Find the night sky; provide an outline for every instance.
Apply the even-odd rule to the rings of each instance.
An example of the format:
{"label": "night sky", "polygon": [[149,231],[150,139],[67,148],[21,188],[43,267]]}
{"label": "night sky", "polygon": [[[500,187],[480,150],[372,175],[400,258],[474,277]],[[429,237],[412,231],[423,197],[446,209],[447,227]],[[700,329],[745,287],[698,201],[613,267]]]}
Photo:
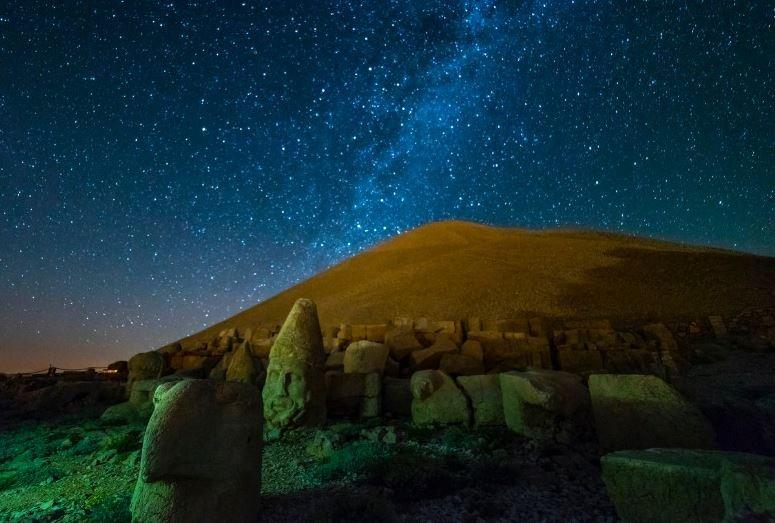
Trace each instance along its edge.
{"label": "night sky", "polygon": [[21,0],[0,5],[0,370],[35,370],[51,363],[63,367],[100,364],[161,345],[231,315],[383,239],[431,220],[454,218],[526,227],[574,226],[610,230],[773,255],[775,251],[775,72],[775,4],[769,1],[641,2],[422,1],[358,2],[203,2],[48,2]]}

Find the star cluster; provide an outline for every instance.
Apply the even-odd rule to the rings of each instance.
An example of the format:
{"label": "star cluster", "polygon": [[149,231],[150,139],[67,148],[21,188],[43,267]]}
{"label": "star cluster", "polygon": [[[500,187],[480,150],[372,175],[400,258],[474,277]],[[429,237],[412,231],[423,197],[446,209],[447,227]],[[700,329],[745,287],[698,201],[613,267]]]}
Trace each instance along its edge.
{"label": "star cluster", "polygon": [[773,68],[775,7],[769,2],[631,2],[480,0],[301,1],[295,2],[117,2],[11,0],[0,12],[0,370],[29,370],[51,363],[62,366],[100,364],[178,338],[237,312],[381,240],[428,221],[453,218],[527,227],[575,226],[625,232],[775,255],[775,125]]}

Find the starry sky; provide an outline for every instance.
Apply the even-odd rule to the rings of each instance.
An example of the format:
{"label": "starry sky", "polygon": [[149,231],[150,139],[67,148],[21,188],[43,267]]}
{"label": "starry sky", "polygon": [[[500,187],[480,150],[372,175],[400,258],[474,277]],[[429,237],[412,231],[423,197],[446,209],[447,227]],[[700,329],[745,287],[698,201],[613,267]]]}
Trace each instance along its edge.
{"label": "starry sky", "polygon": [[767,1],[643,2],[449,0],[213,2],[61,1],[11,0],[0,5],[0,370],[37,370],[51,363],[61,367],[95,366],[161,345],[227,317],[379,241],[426,222],[451,218],[535,228],[570,226],[610,230],[773,255],[775,251],[775,72],[775,4]]}

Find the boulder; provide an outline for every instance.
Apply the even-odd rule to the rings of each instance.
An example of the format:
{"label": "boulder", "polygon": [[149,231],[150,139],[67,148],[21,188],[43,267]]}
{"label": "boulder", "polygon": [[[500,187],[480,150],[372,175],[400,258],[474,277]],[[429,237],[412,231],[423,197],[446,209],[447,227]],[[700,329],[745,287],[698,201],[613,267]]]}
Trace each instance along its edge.
{"label": "boulder", "polygon": [[458,346],[446,335],[439,334],[432,346],[426,349],[415,351],[410,354],[410,366],[415,371],[433,369],[437,368],[443,355],[451,353],[458,353]]}
{"label": "boulder", "polygon": [[272,346],[269,358],[266,381],[263,389],[264,413],[267,424],[272,430],[290,427],[322,425],[326,418],[326,388],[324,376],[324,364],[325,356],[322,344],[322,336],[316,306],[310,299],[299,299],[295,303]]}
{"label": "boulder", "polygon": [[128,364],[127,391],[130,394],[134,381],[149,379],[157,379],[164,375],[167,371],[167,365],[163,355],[155,351],[136,354],[129,359]]}
{"label": "boulder", "polygon": [[500,375],[500,383],[502,394],[503,408],[506,425],[514,432],[533,439],[544,440],[555,440],[566,443],[571,442],[588,423],[590,402],[588,392],[579,376],[561,371],[541,370],[531,370],[524,372],[508,372]]}
{"label": "boulder", "polygon": [[[747,521],[767,521],[766,517],[775,507],[772,503],[771,491],[768,503],[766,494],[762,495],[767,488],[773,489],[772,475],[768,482],[765,478],[772,469],[773,459],[750,454],[691,449],[655,449],[620,451],[606,455],[601,459],[602,475],[607,490],[621,520],[627,522],[691,521],[696,522]],[[751,518],[755,513],[760,519]]]}
{"label": "boulder", "polygon": [[408,356],[413,352],[423,348],[415,335],[413,328],[410,326],[404,326],[396,327],[386,333],[385,338],[385,342],[390,352],[391,357],[399,361]]}
{"label": "boulder", "polygon": [[384,370],[389,351],[387,346],[379,343],[364,340],[355,342],[349,345],[345,351],[343,363],[345,373],[358,373],[365,374],[375,372],[382,373]]}
{"label": "boulder", "polygon": [[659,447],[674,447],[706,449],[715,447],[715,437],[712,427],[700,411],[660,378],[648,375],[607,375],[600,374],[590,376],[589,384],[592,406],[596,428],[601,447],[605,451]]}
{"label": "boulder", "polygon": [[445,424],[458,423],[469,423],[471,417],[466,397],[451,378],[443,372],[435,370],[424,370],[412,374],[410,386],[413,397],[412,406],[412,421],[417,425]]}
{"label": "boulder", "polygon": [[154,396],[155,409],[146,429],[141,455],[140,472],[130,506],[133,521],[141,522],[240,521],[255,521],[258,517],[258,503],[261,484],[262,414],[260,393],[256,387],[240,383],[205,380],[188,380],[182,382],[164,384],[157,389]]}
{"label": "boulder", "polygon": [[394,378],[387,377],[383,379],[382,400],[383,403],[382,408],[383,412],[397,416],[404,416],[409,417],[412,413],[412,405],[413,397],[410,386],[410,379]]}
{"label": "boulder", "polygon": [[499,376],[495,374],[485,375],[461,376],[457,378],[457,383],[467,397],[473,409],[474,426],[504,425],[504,414]]}
{"label": "boulder", "polygon": [[225,376],[226,381],[243,383],[251,385],[255,385],[260,372],[263,370],[260,365],[256,363],[251,353],[249,342],[245,342],[239,346],[230,359]]}
{"label": "boulder", "polygon": [[484,374],[485,370],[483,362],[474,358],[460,354],[452,353],[447,353],[442,356],[439,365],[439,370],[443,371],[451,376],[471,376],[480,374]]}

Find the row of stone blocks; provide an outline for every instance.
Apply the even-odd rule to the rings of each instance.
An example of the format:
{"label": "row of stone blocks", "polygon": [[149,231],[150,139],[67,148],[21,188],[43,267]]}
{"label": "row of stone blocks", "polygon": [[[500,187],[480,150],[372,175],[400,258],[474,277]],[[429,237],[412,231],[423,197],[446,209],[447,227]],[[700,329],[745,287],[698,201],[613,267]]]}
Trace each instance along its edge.
{"label": "row of stone blocks", "polygon": [[[577,373],[608,372],[644,372],[660,374],[663,360],[675,360],[676,356],[664,357],[663,353],[678,354],[677,345],[669,330],[660,325],[643,328],[647,335],[629,332],[617,332],[609,327],[595,328],[571,328],[554,332],[552,339],[556,348],[554,359],[548,337],[533,336],[528,332],[484,330],[462,332],[460,322],[432,322],[434,329],[425,331],[417,330],[415,325],[363,325],[362,333],[377,332],[371,339],[345,338],[324,336],[324,348],[329,357],[329,366],[333,368],[342,363],[344,352],[350,344],[366,341],[386,344],[389,351],[388,368],[405,377],[417,370],[438,368],[454,375],[504,371],[528,368],[555,368]],[[226,368],[230,357],[240,346],[247,345],[253,357],[266,362],[274,339],[243,339],[239,330],[231,329],[222,333],[212,345],[219,347],[218,353],[201,348],[185,349],[176,344],[161,349],[173,371],[192,371],[203,368],[205,373],[220,363],[220,368]],[[503,328],[515,328],[511,321],[497,324]],[[349,333],[360,330],[343,328],[336,331],[338,335],[345,331]],[[252,331],[246,330],[243,335],[249,336]]]}
{"label": "row of stone blocks", "polygon": [[[622,521],[763,521],[775,511],[775,468],[773,460],[755,455],[714,451],[713,432],[699,413],[667,384],[652,376],[592,375],[588,392],[580,377],[556,371],[513,372],[496,375],[462,377],[455,381],[439,371],[420,371],[411,378],[412,414],[416,424],[472,423],[481,425],[504,424],[527,438],[569,440],[591,416],[604,450],[615,450],[602,458],[603,478]],[[262,417],[258,388],[239,383],[186,379],[159,385],[154,392],[156,408],[146,431],[140,473],[132,501],[132,515],[138,521],[248,520],[257,514],[260,485]]]}

